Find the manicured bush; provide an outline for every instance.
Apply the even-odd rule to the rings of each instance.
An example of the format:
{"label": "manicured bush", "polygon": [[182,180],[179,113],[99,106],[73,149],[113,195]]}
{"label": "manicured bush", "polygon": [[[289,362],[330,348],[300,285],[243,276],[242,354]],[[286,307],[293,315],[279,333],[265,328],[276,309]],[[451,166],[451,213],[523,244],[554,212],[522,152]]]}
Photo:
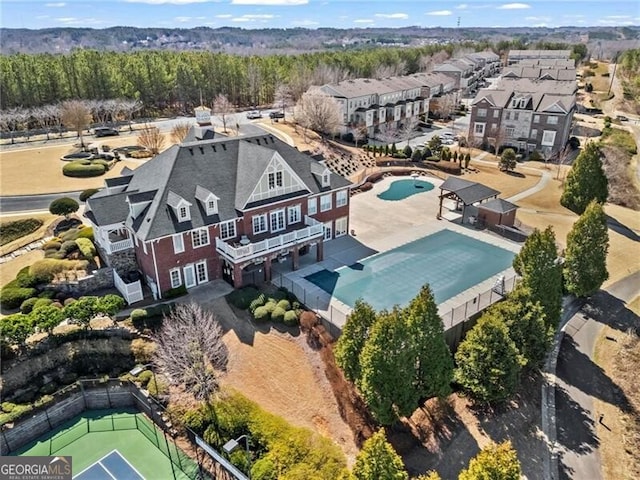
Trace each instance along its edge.
{"label": "manicured bush", "polygon": [[277,302],[273,299],[271,298],[265,303],[264,308],[266,308],[270,315],[277,307]]}
{"label": "manicured bush", "polygon": [[147,310],[143,309],[135,309],[131,312],[130,317],[135,326],[136,326],[136,322],[139,322],[143,320],[147,317]]}
{"label": "manicured bush", "polygon": [[51,202],[49,206],[49,210],[51,214],[65,216],[66,219],[70,214],[75,213],[79,209],[79,205],[77,201],[71,198],[67,197],[60,197]]}
{"label": "manicured bush", "polygon": [[93,177],[102,175],[106,172],[107,168],[105,165],[86,160],[74,161],[68,163],[63,166],[63,175],[70,177],[82,178]]}
{"label": "manicured bush", "polygon": [[528,159],[532,161],[542,161],[543,159],[543,157],[539,151],[535,150],[534,151],[530,153]]}
{"label": "manicured bush", "polygon": [[14,309],[20,307],[23,302],[28,299],[35,296],[37,292],[34,288],[23,288],[19,287],[9,288],[5,286],[0,292],[0,305],[6,309]]}
{"label": "manicured bush", "polygon": [[63,303],[64,306],[66,306],[70,305],[76,301],[78,300],[74,299],[76,298],[70,297],[66,299],[65,299]]}
{"label": "manicured bush", "polygon": [[149,158],[153,156],[153,155],[150,151],[146,150],[136,150],[138,151],[134,151],[128,152],[128,156],[132,158],[137,159]]}
{"label": "manicured bush", "polygon": [[96,309],[97,313],[101,313],[110,316],[112,316],[125,307],[126,303],[124,299],[119,295],[112,294],[108,294],[97,299],[96,304]]}
{"label": "manicured bush", "polygon": [[422,159],[422,151],[421,153],[420,149],[415,149],[412,154],[411,156],[411,160],[414,162],[420,162]]}
{"label": "manicured bush", "polygon": [[298,316],[295,310],[290,310],[285,312],[283,319],[283,321],[286,325],[290,326],[294,326],[298,324]]}
{"label": "manicured bush", "polygon": [[403,150],[403,152],[405,156],[405,158],[409,158],[411,157],[413,152],[411,147],[408,145],[406,145]]}
{"label": "manicured bush", "polygon": [[276,306],[271,313],[271,319],[272,321],[282,323],[284,320],[285,310],[278,306]]}
{"label": "manicured bush", "polygon": [[96,255],[96,248],[91,240],[87,238],[76,238],[75,242],[80,251],[86,260],[92,261]]}
{"label": "manicured bush", "polygon": [[85,190],[80,193],[79,198],[80,201],[84,202],[89,198],[99,191],[99,189],[95,188],[91,188]]}
{"label": "manicured bush", "polygon": [[290,310],[291,309],[291,305],[289,301],[285,299],[284,299],[277,302],[277,307],[281,308],[286,311]]}
{"label": "manicured bush", "polygon": [[253,300],[252,300],[249,306],[249,310],[252,314],[255,310],[255,309],[259,307],[264,305],[266,301],[266,298],[264,294],[260,294]]}
{"label": "manicured bush", "polygon": [[243,288],[235,290],[228,295],[227,298],[230,303],[237,308],[244,310],[248,309],[250,306],[252,301],[257,298],[259,294],[258,290],[253,287],[243,287]]}
{"label": "manicured bush", "polygon": [[91,240],[93,243],[94,239],[94,235],[93,228],[91,227],[85,226],[83,225],[81,229],[80,229],[78,233],[77,238],[85,238]]}
{"label": "manicured bush", "polygon": [[268,321],[270,317],[270,313],[266,306],[261,306],[256,308],[253,314],[254,319],[259,322],[264,322]]}
{"label": "manicured bush", "polygon": [[34,232],[43,225],[43,221],[35,218],[29,218],[21,220],[0,223],[0,245],[5,245],[19,238],[21,238],[29,234]]}
{"label": "manicured bush", "polygon": [[64,242],[68,242],[72,241],[75,242],[75,241],[79,236],[80,230],[81,229],[73,227],[75,228],[71,228],[64,232],[60,234],[60,238],[63,242],[64,246]]}
{"label": "manicured bush", "polygon": [[79,247],[75,240],[68,240],[61,244],[60,252],[66,256],[67,255],[77,250],[78,250]]}
{"label": "manicured bush", "polygon": [[61,246],[61,242],[60,242],[56,240],[52,240],[47,242],[42,246],[43,251],[44,250],[59,250]]}
{"label": "manicured bush", "polygon": [[79,260],[62,260],[47,258],[35,262],[30,268],[30,273],[36,278],[39,283],[47,283],[51,282],[56,274],[60,273],[67,270],[81,270],[86,268],[88,262]]}
{"label": "manicured bush", "polygon": [[18,286],[24,288],[28,288],[35,287],[38,283],[37,279],[30,273],[30,267],[28,266],[21,269],[16,276],[16,281]]}
{"label": "manicured bush", "polygon": [[313,312],[309,311],[303,311],[300,316],[299,320],[301,326],[304,331],[310,331],[314,326],[318,324],[318,319],[317,315]]}
{"label": "manicured bush", "polygon": [[146,370],[142,372],[137,376],[138,381],[140,382],[143,387],[146,387],[149,382],[153,377],[153,372],[149,371],[150,370]]}
{"label": "manicured bush", "polygon": [[96,165],[103,165],[107,171],[109,168],[109,163],[107,160],[101,159],[96,159],[91,161],[91,164]]}
{"label": "manicured bush", "polygon": [[97,314],[96,308],[98,296],[82,296],[75,302],[65,307],[64,314],[74,321],[74,323],[78,323],[84,327],[88,327],[90,320]]}
{"label": "manicured bush", "polygon": [[36,297],[31,297],[24,301],[20,306],[20,310],[22,314],[29,314],[33,310],[34,306],[39,299]]}
{"label": "manicured bush", "polygon": [[177,287],[166,290],[162,295],[164,299],[169,299],[179,297],[187,294],[187,290],[186,286],[182,285]]}

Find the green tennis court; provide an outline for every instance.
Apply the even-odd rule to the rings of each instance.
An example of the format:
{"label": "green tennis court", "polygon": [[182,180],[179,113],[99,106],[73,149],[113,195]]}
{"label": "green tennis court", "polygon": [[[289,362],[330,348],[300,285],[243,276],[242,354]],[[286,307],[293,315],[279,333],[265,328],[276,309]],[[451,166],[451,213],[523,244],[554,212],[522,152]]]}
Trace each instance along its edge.
{"label": "green tennis court", "polygon": [[513,252],[450,230],[445,229],[388,251],[371,256],[352,265],[340,268],[335,271],[322,270],[304,278],[352,308],[360,297],[378,310],[391,309],[394,305],[405,306],[415,297],[422,286],[426,284],[430,285],[438,304],[505,270],[511,266],[514,256]]}
{"label": "green tennis court", "polygon": [[164,432],[156,427],[146,416],[134,410],[95,410],[88,411],[57,428],[16,452],[15,455],[26,456],[46,456],[51,455],[72,456],[73,472],[74,478],[82,473],[81,479],[94,478],[86,473],[93,471],[116,451],[122,459],[121,463],[125,462],[142,477],[149,480],[178,479],[183,480],[196,478],[198,474],[198,465],[172,442],[170,437],[165,437]]}

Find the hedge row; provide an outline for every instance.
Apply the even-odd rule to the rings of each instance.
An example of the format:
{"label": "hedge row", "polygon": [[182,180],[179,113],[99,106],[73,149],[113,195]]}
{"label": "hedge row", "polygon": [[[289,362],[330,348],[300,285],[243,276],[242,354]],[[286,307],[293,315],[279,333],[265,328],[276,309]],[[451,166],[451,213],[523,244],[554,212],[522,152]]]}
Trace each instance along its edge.
{"label": "hedge row", "polygon": [[245,310],[249,310],[257,322],[265,322],[270,320],[292,326],[298,325],[298,319],[301,306],[296,297],[285,289],[281,287],[275,292],[269,296],[259,292],[255,287],[247,287],[233,291],[227,298],[231,303],[238,308]]}
{"label": "hedge row", "polygon": [[43,225],[43,221],[35,218],[29,218],[21,220],[1,223],[0,225],[0,245],[4,245],[34,232]]}
{"label": "hedge row", "polygon": [[99,176],[105,174],[108,168],[108,163],[103,160],[95,160],[93,161],[85,160],[75,161],[65,164],[62,171],[65,176],[82,178]]}

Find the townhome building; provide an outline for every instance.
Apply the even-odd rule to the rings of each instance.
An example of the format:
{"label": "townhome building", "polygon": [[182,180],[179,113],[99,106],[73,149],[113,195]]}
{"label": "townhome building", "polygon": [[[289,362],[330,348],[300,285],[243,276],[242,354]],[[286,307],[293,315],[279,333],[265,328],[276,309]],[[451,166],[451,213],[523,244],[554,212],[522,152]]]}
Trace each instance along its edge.
{"label": "townhome building", "polygon": [[524,60],[557,59],[570,59],[571,51],[569,50],[510,50],[507,57],[507,66]]}
{"label": "townhome building", "polygon": [[525,153],[538,151],[547,159],[564,149],[569,138],[573,117],[576,107],[576,96],[577,86],[575,80],[569,81],[501,78],[493,89],[481,89],[472,102],[470,119],[469,138],[471,142],[498,150],[508,146]]}
{"label": "townhome building", "polygon": [[198,139],[173,146],[133,171],[125,171],[122,176],[106,180],[105,188],[88,200],[85,215],[94,230],[95,243],[106,263],[113,268],[116,286],[125,294],[131,286],[131,271],[148,285],[155,298],[162,298],[166,292],[181,286],[188,288],[217,279],[224,279],[237,288],[250,281],[270,280],[272,262],[289,262],[292,269],[298,269],[301,254],[323,260],[323,243],[349,233],[349,182],[329,170],[325,165],[270,135],[262,135],[216,138],[201,132]]}
{"label": "townhome building", "polygon": [[575,67],[567,68],[563,68],[532,66],[522,65],[522,63],[518,63],[504,68],[501,74],[501,78],[526,78],[546,80],[552,80],[571,81],[576,80],[576,71]]}

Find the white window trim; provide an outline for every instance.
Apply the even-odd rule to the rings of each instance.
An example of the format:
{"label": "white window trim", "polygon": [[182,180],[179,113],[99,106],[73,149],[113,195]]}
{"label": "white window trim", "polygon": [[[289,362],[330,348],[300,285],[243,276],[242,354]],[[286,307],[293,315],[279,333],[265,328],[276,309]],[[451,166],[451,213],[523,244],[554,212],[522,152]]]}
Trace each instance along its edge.
{"label": "white window trim", "polygon": [[[211,196],[207,199],[206,204],[206,211],[207,215],[214,215],[218,213],[218,200],[215,196]],[[213,207],[210,206],[210,203],[213,203]]]}
{"label": "white window trim", "polygon": [[[198,262],[195,265],[195,272],[196,280],[197,284],[200,284],[208,282],[208,276],[207,263],[205,259],[204,261]],[[200,266],[203,265],[204,267],[204,278],[202,281],[199,277],[198,267]]]}
{"label": "white window trim", "polygon": [[[474,131],[473,129],[474,136],[482,136],[485,134],[485,130],[486,124],[481,122],[478,122],[474,123]],[[481,131],[478,131],[478,127],[481,127]]]}
{"label": "white window trim", "polygon": [[[269,227],[268,224],[268,220],[266,212],[265,214],[261,214],[255,215],[252,218],[252,226],[253,234],[256,235],[268,232]],[[256,228],[256,220],[259,220],[257,219],[262,219],[262,220],[258,226],[262,226],[262,229],[258,230]]]}
{"label": "white window trim", "polygon": [[336,193],[336,208],[340,207],[345,206],[348,204],[348,198],[349,198],[347,190],[341,190],[337,192]]}
{"label": "white window trim", "polygon": [[[196,230],[193,230],[191,235],[192,239],[192,246],[194,249],[199,248],[206,246],[210,244],[210,237],[207,226]],[[203,234],[206,235],[206,241],[202,243],[201,237],[202,239]],[[201,242],[199,245],[196,245],[196,238]]]}
{"label": "white window trim", "polygon": [[547,119],[546,123],[550,125],[557,125],[559,122],[559,120],[557,116],[555,116],[551,115],[553,116],[548,116]]}
{"label": "white window trim", "polygon": [[318,209],[317,211],[318,206],[317,203],[317,197],[312,197],[314,198],[308,198],[307,203],[307,214],[309,215],[313,215],[317,214]]}
{"label": "white window trim", "polygon": [[[326,195],[322,195],[320,198],[320,212],[324,212],[328,211],[332,209],[332,194],[328,194]],[[323,202],[323,199],[325,199],[327,198],[329,199],[328,203]]]}
{"label": "white window trim", "polygon": [[[544,130],[543,133],[541,141],[541,145],[544,146],[552,146],[554,145],[557,132],[554,130]],[[547,134],[552,134],[553,138],[552,138],[551,142],[547,141],[545,141],[545,136],[546,138]]]}
{"label": "white window trim", "polygon": [[[287,222],[289,225],[298,223],[302,221],[302,211],[301,206],[302,205],[298,204],[297,205],[291,206],[287,208]],[[295,218],[292,218],[292,213],[295,213]]]}
{"label": "white window trim", "polygon": [[478,108],[477,112],[477,116],[479,117],[483,117],[483,118],[487,116],[487,109],[485,108]]}
{"label": "white window trim", "polygon": [[[271,233],[282,231],[286,229],[286,214],[285,209],[279,209],[269,213],[269,225]],[[280,217],[280,214],[282,217],[282,227],[279,227],[277,224],[275,229],[274,227],[274,218]]]}
{"label": "white window trim", "polygon": [[[188,205],[181,205],[177,207],[177,212],[178,220],[181,222],[186,221],[190,219],[190,213]],[[185,213],[183,216],[182,214],[183,208]]]}
{"label": "white window trim", "polygon": [[[175,268],[170,270],[169,269],[169,274],[170,278],[171,288],[176,288],[182,285],[182,277],[180,268]],[[177,273],[177,283],[174,282],[174,273]]]}
{"label": "white window trim", "polygon": [[177,254],[184,252],[185,250],[183,234],[180,233],[172,235],[174,253]]}
{"label": "white window trim", "polygon": [[[235,220],[231,220],[224,222],[220,223],[220,228],[219,226],[220,234],[220,238],[223,240],[236,237],[237,235]],[[223,235],[223,226],[226,226],[228,231],[227,235]],[[230,233],[234,233],[231,236]]]}
{"label": "white window trim", "polygon": [[[335,220],[334,231],[335,238],[339,238],[338,237],[347,235],[348,231],[348,217],[341,217]],[[339,232],[338,225],[343,222],[344,222],[344,230]]]}

